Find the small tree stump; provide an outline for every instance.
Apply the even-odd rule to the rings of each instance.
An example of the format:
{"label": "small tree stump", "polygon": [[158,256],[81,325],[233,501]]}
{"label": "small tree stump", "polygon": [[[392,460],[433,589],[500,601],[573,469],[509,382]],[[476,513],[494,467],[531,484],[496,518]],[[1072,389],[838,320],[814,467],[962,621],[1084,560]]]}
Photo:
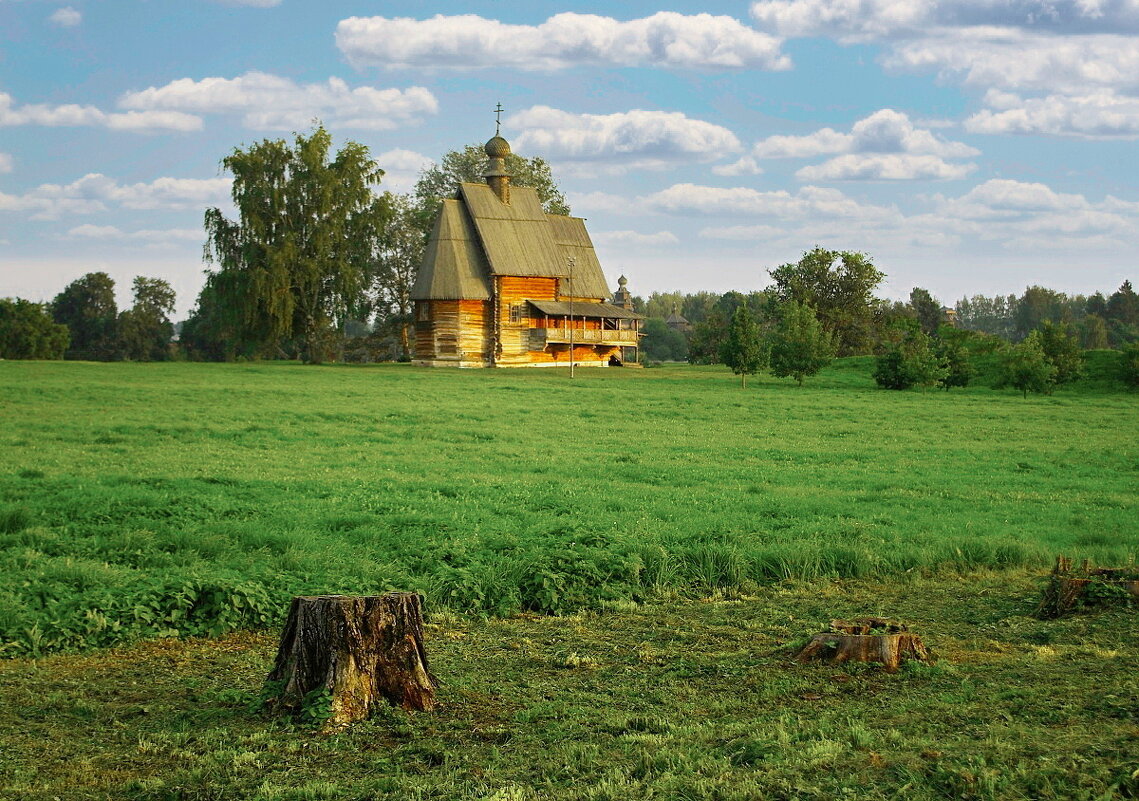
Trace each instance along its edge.
{"label": "small tree stump", "polygon": [[1133,567],[1111,568],[1092,568],[1089,560],[1084,560],[1078,569],[1073,569],[1073,559],[1059,555],[1036,612],[1038,619],[1052,619],[1060,617],[1073,609],[1082,601],[1089,603],[1106,603],[1113,599],[1139,599],[1139,569]]}
{"label": "small tree stump", "polygon": [[320,704],[330,724],[343,724],[366,719],[379,701],[410,710],[427,710],[435,706],[434,693],[438,680],[430,673],[423,644],[423,621],[420,595],[413,593],[391,593],[379,596],[322,596],[293,598],[274,665],[266,680],[274,695],[269,703],[296,713]]}
{"label": "small tree stump", "polygon": [[798,662],[819,661],[837,664],[849,661],[881,663],[887,672],[895,672],[903,661],[911,659],[924,662],[930,662],[930,656],[920,637],[910,632],[904,624],[879,618],[859,618],[851,621],[835,620],[830,621],[830,631],[815,635],[795,656]]}

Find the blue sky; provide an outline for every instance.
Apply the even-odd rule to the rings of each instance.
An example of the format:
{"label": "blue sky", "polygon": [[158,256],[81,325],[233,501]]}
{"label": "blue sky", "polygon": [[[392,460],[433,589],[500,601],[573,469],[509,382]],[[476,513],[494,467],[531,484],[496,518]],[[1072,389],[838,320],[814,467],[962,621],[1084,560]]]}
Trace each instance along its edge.
{"label": "blue sky", "polygon": [[1018,293],[1031,283],[1071,292],[1111,291],[1135,273],[1139,237],[1139,0],[754,0],[750,2],[402,2],[0,0],[0,295],[47,300],[84,272],[103,269],[117,279],[123,304],[136,274],[166,278],[179,292],[179,317],[189,310],[202,283],[202,213],[208,205],[228,206],[228,179],[217,164],[235,146],[306,130],[319,117],[337,138],[364,142],[387,172],[384,187],[405,192],[431,158],[494,134],[494,104],[505,106],[502,131],[518,154],[548,159],[576,214],[586,217],[611,285],[624,273],[633,291],[760,289],[768,283],[767,271],[816,245],[869,253],[889,278],[883,294],[900,298],[922,285],[948,304],[967,294]]}

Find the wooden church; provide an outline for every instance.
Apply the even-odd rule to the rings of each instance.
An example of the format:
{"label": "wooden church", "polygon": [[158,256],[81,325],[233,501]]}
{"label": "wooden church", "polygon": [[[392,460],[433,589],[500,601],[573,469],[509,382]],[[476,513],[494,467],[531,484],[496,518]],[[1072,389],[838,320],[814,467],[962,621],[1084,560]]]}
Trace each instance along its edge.
{"label": "wooden church", "polygon": [[511,148],[498,134],[484,145],[489,161],[485,183],[461,183],[457,197],[443,200],[411,297],[414,302],[415,328],[414,363],[422,366],[485,367],[570,366],[612,366],[639,363],[638,341],[642,316],[633,312],[624,277],[617,295],[612,298],[583,219],[545,213],[534,188],[512,187],[504,162]]}

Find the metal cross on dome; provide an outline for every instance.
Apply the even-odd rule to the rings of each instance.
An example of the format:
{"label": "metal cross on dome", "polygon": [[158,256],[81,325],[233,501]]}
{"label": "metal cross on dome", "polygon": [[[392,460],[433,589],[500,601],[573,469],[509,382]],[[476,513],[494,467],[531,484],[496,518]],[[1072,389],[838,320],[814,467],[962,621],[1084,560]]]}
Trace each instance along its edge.
{"label": "metal cross on dome", "polygon": [[499,101],[496,105],[495,113],[496,115],[496,136],[498,136],[500,132],[500,125],[501,121],[500,116],[504,109]]}

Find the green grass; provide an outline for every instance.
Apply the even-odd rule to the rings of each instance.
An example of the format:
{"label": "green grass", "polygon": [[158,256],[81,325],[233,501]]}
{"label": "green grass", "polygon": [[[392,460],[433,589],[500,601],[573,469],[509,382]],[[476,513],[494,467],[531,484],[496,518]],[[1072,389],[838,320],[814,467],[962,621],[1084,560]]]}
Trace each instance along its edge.
{"label": "green grass", "polygon": [[[218,640],[159,640],[110,651],[0,662],[0,796],[7,801],[122,799],[126,801],[364,801],[368,799],[496,799],[500,801],[579,801],[815,799],[1101,800],[1139,798],[1139,681],[1133,611],[1117,608],[1045,622],[1031,617],[1041,582],[1026,572],[1014,570],[930,579],[911,574],[893,582],[779,583],[750,596],[642,605],[616,601],[577,615],[482,620],[437,614],[429,617],[427,648],[432,668],[442,680],[437,710],[415,714],[384,710],[370,720],[331,735],[259,713],[256,703],[277,644],[268,634],[242,634]],[[795,665],[787,645],[824,629],[829,618],[869,613],[906,620],[936,653],[938,662],[889,675],[870,665]]]}
{"label": "green grass", "polygon": [[805,387],[761,377],[742,391],[724,368],[582,371],[572,383],[562,371],[429,371],[402,366],[309,368],[295,365],[0,363],[0,641],[8,656],[110,645],[148,636],[206,634],[277,623],[292,594],[420,590],[438,607],[485,614],[568,612],[612,601],[699,594],[721,589],[744,591],[785,579],[875,577],[1045,565],[1059,552],[1113,564],[1136,554],[1139,396],[1090,385],[1025,400],[1012,391],[890,392],[874,389],[867,359],[843,360]]}

